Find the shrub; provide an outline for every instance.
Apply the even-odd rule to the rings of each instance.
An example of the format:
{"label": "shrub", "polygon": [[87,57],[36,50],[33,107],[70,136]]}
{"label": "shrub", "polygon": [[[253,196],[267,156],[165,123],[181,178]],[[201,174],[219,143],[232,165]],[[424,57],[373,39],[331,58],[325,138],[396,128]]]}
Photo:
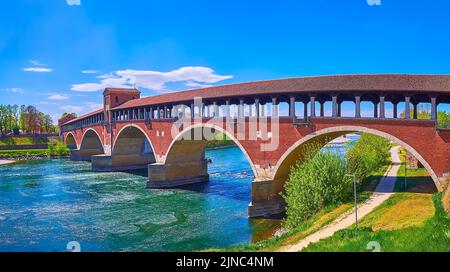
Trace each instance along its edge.
{"label": "shrub", "polygon": [[390,145],[389,141],[381,137],[369,134],[362,134],[360,139],[351,147],[349,149],[346,154],[348,172],[356,175],[358,181],[362,181],[363,179],[367,177],[373,172],[379,170],[381,166],[388,164]]}
{"label": "shrub", "polygon": [[70,152],[70,151],[69,147],[68,149],[65,143],[59,141],[55,144],[49,144],[48,147],[49,155],[52,156],[68,156]]}
{"label": "shrub", "polygon": [[304,163],[299,162],[292,168],[285,187],[285,193],[283,196],[287,205],[286,211],[288,216],[284,222],[285,227],[289,228],[293,228],[316,213],[325,206],[339,203],[349,197],[352,188],[350,180],[345,178],[346,172],[346,162],[339,155],[330,151],[318,152],[313,155],[307,157]]}

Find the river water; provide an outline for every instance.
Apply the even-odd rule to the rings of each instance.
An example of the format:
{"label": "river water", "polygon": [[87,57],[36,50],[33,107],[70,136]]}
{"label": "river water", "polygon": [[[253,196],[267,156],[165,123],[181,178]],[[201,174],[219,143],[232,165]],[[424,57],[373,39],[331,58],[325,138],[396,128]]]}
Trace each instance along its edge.
{"label": "river water", "polygon": [[247,207],[250,201],[252,174],[250,166],[238,147],[207,151],[207,156],[213,160],[209,166],[210,182],[178,189],[162,190],[146,190],[146,171],[129,173],[93,173],[90,168],[90,163],[65,160],[45,160],[25,162],[0,167],[0,251],[65,251],[68,243],[73,240],[79,243],[82,251],[185,251],[234,246],[248,243],[269,237],[280,226],[280,219],[247,219]]}

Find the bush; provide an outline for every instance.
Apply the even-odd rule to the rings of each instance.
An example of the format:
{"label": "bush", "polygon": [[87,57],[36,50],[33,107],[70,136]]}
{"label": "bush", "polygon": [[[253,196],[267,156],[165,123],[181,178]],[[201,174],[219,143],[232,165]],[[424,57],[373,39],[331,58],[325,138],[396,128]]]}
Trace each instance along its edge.
{"label": "bush", "polygon": [[68,156],[70,152],[70,151],[69,147],[68,149],[65,143],[61,142],[57,142],[56,144],[49,144],[48,147],[49,155],[52,156]]}
{"label": "bush", "polygon": [[360,139],[356,143],[356,144],[349,148],[346,154],[348,173],[355,174],[356,178],[360,182],[365,178],[369,176],[373,172],[379,170],[382,166],[387,164],[389,159],[390,142],[383,138],[374,135],[368,134],[362,134]]}
{"label": "bush", "polygon": [[319,152],[312,156],[308,156],[304,163],[299,162],[292,168],[285,187],[285,193],[283,196],[287,205],[287,217],[283,224],[288,228],[293,228],[316,213],[326,205],[338,204],[346,199],[350,196],[352,187],[350,179],[345,178],[346,172],[346,165],[345,160],[338,155],[329,151]]}
{"label": "bush", "polygon": [[318,212],[326,206],[338,205],[351,199],[353,190],[353,179],[345,174],[355,174],[355,175],[360,184],[367,177],[388,163],[390,145],[389,141],[374,135],[362,134],[356,144],[349,148],[346,154],[346,159],[341,158],[337,153],[332,153],[329,149],[318,152],[320,147],[309,146],[304,150],[308,150],[310,155],[306,155],[304,161],[298,161],[294,167],[292,168],[285,186],[285,192],[283,196],[287,205],[286,209],[287,217],[284,222],[284,226],[290,229],[294,228]]}

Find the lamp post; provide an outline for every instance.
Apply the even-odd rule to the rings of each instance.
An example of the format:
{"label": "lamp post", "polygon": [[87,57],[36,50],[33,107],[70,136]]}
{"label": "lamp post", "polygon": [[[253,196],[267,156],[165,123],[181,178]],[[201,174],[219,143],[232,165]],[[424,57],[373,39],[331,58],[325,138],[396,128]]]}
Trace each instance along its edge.
{"label": "lamp post", "polygon": [[352,174],[347,174],[346,177],[353,177],[354,196],[355,216],[355,235],[358,236],[358,216],[357,199],[357,192],[356,179],[356,175]]}

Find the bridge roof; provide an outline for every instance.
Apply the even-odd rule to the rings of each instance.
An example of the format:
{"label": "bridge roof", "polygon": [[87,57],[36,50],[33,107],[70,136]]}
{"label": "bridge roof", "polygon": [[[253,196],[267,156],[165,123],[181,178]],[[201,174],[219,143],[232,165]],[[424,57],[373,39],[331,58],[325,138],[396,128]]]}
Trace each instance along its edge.
{"label": "bridge roof", "polygon": [[266,95],[283,94],[327,93],[335,91],[342,92],[365,92],[382,91],[403,93],[404,92],[437,93],[443,93],[450,94],[450,75],[413,75],[391,74],[376,74],[374,75],[343,75],[294,78],[252,82],[227,85],[177,92],[154,96],[128,101],[121,105],[113,109],[119,109],[132,108],[141,106],[179,103],[192,101],[197,97],[210,100],[215,99],[234,98],[240,98],[244,96],[262,96]]}
{"label": "bridge roof", "polygon": [[85,119],[85,118],[93,116],[100,113],[103,113],[103,109],[98,109],[98,110],[91,112],[81,116],[74,119],[72,119],[67,122],[63,123],[64,125],[76,122],[77,121]]}

